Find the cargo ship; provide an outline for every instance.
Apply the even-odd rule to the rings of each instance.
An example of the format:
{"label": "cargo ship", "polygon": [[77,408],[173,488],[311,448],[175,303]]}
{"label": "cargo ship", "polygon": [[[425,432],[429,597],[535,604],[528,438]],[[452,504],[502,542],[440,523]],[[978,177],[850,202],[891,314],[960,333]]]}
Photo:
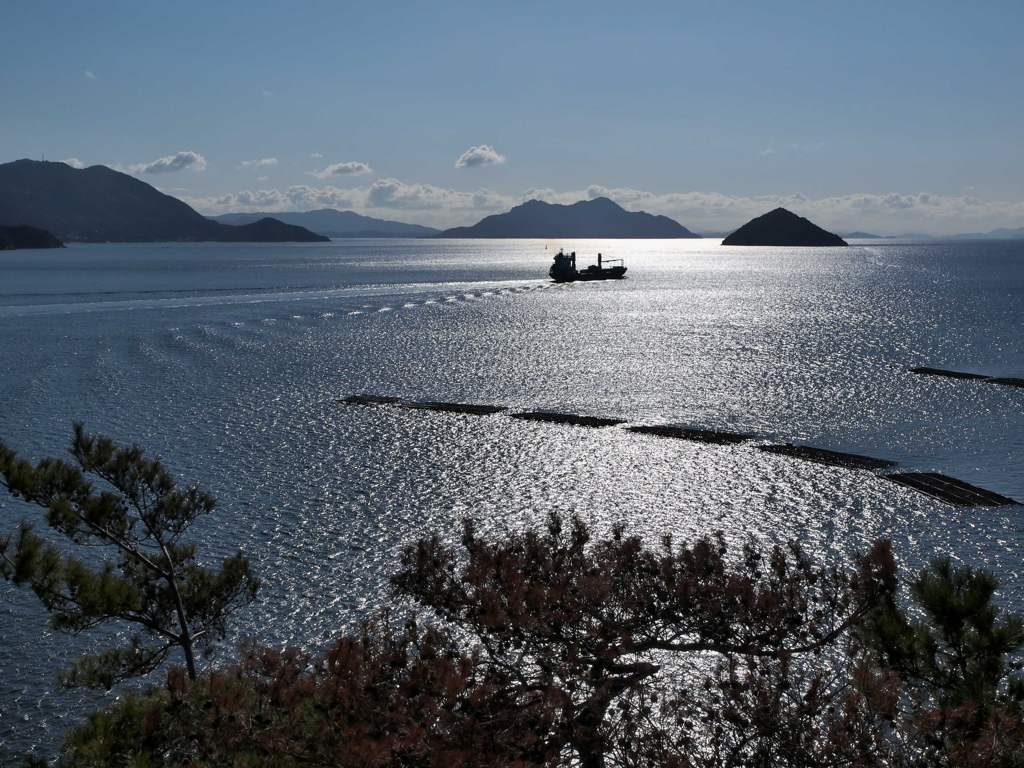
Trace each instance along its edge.
{"label": "cargo ship", "polygon": [[[554,262],[549,270],[550,277],[556,282],[570,282],[584,280],[622,279],[627,269],[624,265],[622,259],[603,260],[602,254],[598,253],[596,265],[591,265],[581,271],[576,268],[576,252],[567,254],[561,248],[554,258]],[[616,266],[606,266],[604,265],[618,262]]]}

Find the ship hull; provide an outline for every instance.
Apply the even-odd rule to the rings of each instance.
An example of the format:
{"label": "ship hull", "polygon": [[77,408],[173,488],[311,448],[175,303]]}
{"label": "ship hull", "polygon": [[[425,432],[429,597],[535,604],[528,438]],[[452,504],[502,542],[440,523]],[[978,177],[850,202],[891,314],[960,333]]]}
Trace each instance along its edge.
{"label": "ship hull", "polygon": [[553,266],[549,273],[550,277],[556,282],[566,282],[600,280],[617,279],[624,279],[626,270],[626,267],[616,267],[593,270],[589,269],[581,271],[573,270],[556,270]]}

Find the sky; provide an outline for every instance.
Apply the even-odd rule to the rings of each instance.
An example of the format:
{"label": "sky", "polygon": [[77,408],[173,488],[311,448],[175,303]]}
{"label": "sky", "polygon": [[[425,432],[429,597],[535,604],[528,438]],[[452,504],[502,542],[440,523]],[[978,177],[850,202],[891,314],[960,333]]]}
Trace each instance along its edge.
{"label": "sky", "polygon": [[724,231],[781,205],[836,232],[953,234],[1024,225],[1024,2],[957,0],[689,2],[518,0],[514,2],[328,2],[263,0],[198,2],[4,0],[0,72],[0,162],[43,157],[79,166],[104,164],[134,175],[206,213],[340,208],[382,218],[441,227],[470,224],[532,198],[564,203],[606,195],[629,209],[668,215],[695,231]]}

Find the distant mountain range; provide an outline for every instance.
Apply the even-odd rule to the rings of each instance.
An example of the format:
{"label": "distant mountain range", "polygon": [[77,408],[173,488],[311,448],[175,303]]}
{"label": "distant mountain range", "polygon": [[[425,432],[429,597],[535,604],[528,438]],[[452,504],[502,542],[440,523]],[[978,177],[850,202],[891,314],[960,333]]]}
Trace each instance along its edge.
{"label": "distant mountain range", "polygon": [[941,239],[950,240],[968,240],[991,239],[1024,239],[1024,227],[1013,229],[1001,228],[993,230],[987,233],[970,233],[945,236]]}
{"label": "distant mountain range", "polygon": [[237,227],[210,221],[180,200],[160,192],[145,182],[103,166],[75,169],[62,162],[21,160],[0,165],[0,225],[28,225],[46,230],[63,241],[96,242],[213,241],[230,242],[316,242],[329,240],[305,229],[270,219]]}
{"label": "distant mountain range", "polygon": [[582,201],[569,205],[551,204],[538,200],[532,200],[515,207],[510,212],[488,216],[473,226],[447,229],[436,236],[447,238],[696,238],[700,237],[668,217],[628,211],[609,199],[602,197],[587,201]]}
{"label": "distant mountain range", "polygon": [[[505,213],[489,216],[474,225],[445,230],[364,216],[354,212],[330,209],[281,213],[238,213],[206,218],[184,202],[159,191],[137,178],[100,165],[78,170],[62,162],[23,160],[0,164],[0,225],[18,227],[27,225],[48,231],[64,242],[142,242],[165,241],[279,242],[291,241],[321,242],[331,238],[373,237],[536,238],[701,238],[671,218],[626,210],[606,197],[562,206],[533,199]],[[1024,239],[1024,227],[944,236],[943,240]],[[929,235],[910,233],[884,239],[935,239]],[[702,236],[730,238],[736,232],[714,232]],[[850,238],[878,238],[870,233],[852,232]]]}
{"label": "distant mountain range", "polygon": [[288,224],[298,225],[318,234],[333,238],[357,238],[428,237],[438,234],[440,230],[424,226],[368,217],[349,211],[342,211],[334,209],[320,209],[304,212],[246,213],[233,213],[210,217],[211,220],[230,225],[245,225],[264,217],[272,217]]}
{"label": "distant mountain range", "polygon": [[806,246],[827,247],[848,245],[842,238],[821,228],[808,220],[780,207],[748,222],[724,239],[721,245],[772,246]]}

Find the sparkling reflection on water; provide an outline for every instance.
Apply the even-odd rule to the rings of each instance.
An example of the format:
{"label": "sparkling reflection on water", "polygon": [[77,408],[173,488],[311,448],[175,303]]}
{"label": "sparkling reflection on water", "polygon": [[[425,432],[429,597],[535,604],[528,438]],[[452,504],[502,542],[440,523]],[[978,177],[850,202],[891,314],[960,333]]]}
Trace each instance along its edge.
{"label": "sparkling reflection on water", "polygon": [[[829,468],[755,451],[751,445],[717,447],[634,434],[619,428],[590,429],[509,419],[338,404],[338,397],[357,392],[552,410],[753,433],[763,440],[797,441],[897,460],[906,468],[940,471],[1023,500],[1024,389],[914,376],[906,368],[925,365],[1023,377],[1024,244],[867,244],[845,249],[729,249],[707,242],[345,241],[319,246],[89,246],[43,255],[0,255],[0,437],[32,456],[60,453],[73,420],[161,455],[180,478],[200,481],[222,500],[216,514],[202,525],[203,550],[215,556],[243,547],[265,581],[259,602],[238,619],[236,638],[253,634],[270,643],[316,645],[390,601],[385,582],[402,544],[432,532],[455,537],[460,519],[472,515],[488,530],[536,525],[550,511],[581,515],[603,531],[619,521],[651,538],[667,533],[683,538],[721,529],[734,542],[799,540],[821,560],[839,563],[876,536],[889,536],[910,566],[941,552],[995,568],[1006,579],[1005,600],[1024,609],[1021,569],[1021,508],[957,510],[862,472]],[[78,647],[45,631],[45,618],[27,595],[4,588],[0,634],[0,760],[37,744],[50,748],[89,696],[53,693],[48,675]],[[558,246],[627,260],[627,281],[556,286],[543,279],[550,255]],[[6,531],[27,511],[5,496],[0,518]]]}

